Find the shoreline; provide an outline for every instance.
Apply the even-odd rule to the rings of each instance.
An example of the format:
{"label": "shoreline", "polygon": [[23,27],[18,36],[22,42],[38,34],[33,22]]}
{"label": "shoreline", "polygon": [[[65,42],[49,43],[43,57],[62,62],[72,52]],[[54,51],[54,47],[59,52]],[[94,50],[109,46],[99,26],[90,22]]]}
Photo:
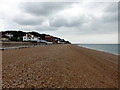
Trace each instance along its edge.
{"label": "shoreline", "polygon": [[111,54],[95,50],[93,50],[81,47],[76,45],[71,45],[67,44],[65,45],[52,45],[48,47],[38,47],[32,48],[34,47],[28,48],[19,49],[11,50],[6,50],[2,51],[2,65],[3,71],[2,69],[3,81],[3,88],[54,88],[103,88],[118,88],[118,77],[117,75],[118,71],[117,60],[118,56],[116,55]]}
{"label": "shoreline", "polygon": [[[44,43],[38,43],[34,44],[36,43],[26,42],[1,42],[0,45],[0,50],[14,49],[26,48],[35,47],[40,47],[38,46],[42,47],[40,46],[46,46],[46,44]],[[88,49],[95,50],[108,53],[119,56],[120,54],[119,53],[117,54],[107,51],[93,48],[85,46],[81,46],[82,44],[81,45],[79,44],[70,44],[72,45],[76,45],[80,47],[87,48]],[[53,43],[52,45],[54,45]],[[30,45],[29,46],[29,44],[30,44]],[[58,45],[59,45],[59,44],[58,43]],[[85,44],[83,44],[83,45],[84,45]],[[90,43],[90,45],[91,45],[91,44]],[[96,44],[95,43],[95,45],[96,45]],[[102,45],[102,44],[101,43],[101,45]],[[108,45],[109,45],[109,44],[108,43]],[[112,44],[111,43],[111,45],[112,45]]]}
{"label": "shoreline", "polygon": [[120,54],[117,54],[109,52],[102,50],[100,50],[88,47],[82,46],[77,45],[80,47],[86,48],[87,49],[94,50],[106,53],[115,55],[119,56]]}
{"label": "shoreline", "polygon": [[[28,42],[4,42],[2,43],[0,44],[1,46],[0,45],[0,50],[4,50],[13,49],[18,49],[27,48],[36,47],[47,46],[49,46],[43,43],[40,43],[36,44]],[[75,45],[81,47],[93,50],[97,50],[98,51],[107,53],[119,56],[120,54],[119,53],[117,54],[107,51],[93,48],[85,46],[81,46],[80,44],[72,44],[70,45]],[[6,44],[4,46],[4,43],[5,43],[12,44],[12,46],[7,45],[6,47]],[[14,47],[14,44],[23,44],[23,45],[15,45]],[[27,45],[27,44],[31,44],[29,45]],[[24,44],[26,44],[25,46]],[[52,45],[54,45],[53,43]],[[3,45],[2,46],[2,44],[3,44]],[[58,43],[58,45],[59,45],[59,44]],[[90,43],[90,45],[91,45],[91,44]]]}
{"label": "shoreline", "polygon": [[[78,46],[89,49],[94,50],[95,50],[107,53],[119,56],[120,54],[118,52],[118,54],[107,51],[98,49],[93,48],[85,46],[77,45]],[[101,45],[102,45],[102,44],[101,43]],[[109,45],[109,44],[108,43],[108,45]]]}
{"label": "shoreline", "polygon": [[[109,60],[107,60],[118,65],[118,58],[120,55],[118,54],[119,55],[108,52],[106,52],[101,50],[97,50],[95,49],[89,48],[82,46],[77,46],[85,49],[87,49],[94,52],[95,55],[95,52],[100,53],[101,55],[101,53],[106,55],[103,56],[107,55],[111,55],[115,57],[117,57],[115,62],[113,62]],[[94,54],[92,53],[91,53],[92,55]]]}
{"label": "shoreline", "polygon": [[[22,46],[17,46],[13,47],[15,46],[11,47],[6,47],[0,48],[0,50],[6,50],[10,48],[13,49],[11,48],[15,49],[19,48],[17,49],[24,48],[36,47],[47,46],[49,45],[42,44],[40,45],[34,45],[28,46],[30,45]],[[98,49],[95,49],[90,47],[82,46],[76,44],[72,44],[70,45],[74,45],[88,49],[94,50],[107,53],[119,56],[120,54],[117,54],[110,52]],[[58,44],[51,44],[54,45],[60,45]],[[63,44],[62,43],[62,45],[63,45]]]}

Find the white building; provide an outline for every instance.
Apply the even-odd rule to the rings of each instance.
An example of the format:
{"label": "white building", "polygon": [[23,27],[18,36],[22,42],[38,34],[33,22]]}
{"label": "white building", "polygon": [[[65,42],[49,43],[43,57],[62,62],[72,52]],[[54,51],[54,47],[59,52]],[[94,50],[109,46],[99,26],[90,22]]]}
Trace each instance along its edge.
{"label": "white building", "polygon": [[23,36],[23,41],[38,41],[39,39],[40,38],[33,36],[35,35],[27,34],[25,35],[27,36]]}
{"label": "white building", "polygon": [[10,38],[14,36],[10,33],[7,33],[4,35],[9,37]]}

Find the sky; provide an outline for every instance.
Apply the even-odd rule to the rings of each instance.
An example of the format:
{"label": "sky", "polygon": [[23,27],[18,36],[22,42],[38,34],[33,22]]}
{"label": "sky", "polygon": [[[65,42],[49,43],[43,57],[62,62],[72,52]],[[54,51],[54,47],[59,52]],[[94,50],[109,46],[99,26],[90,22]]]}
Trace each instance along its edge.
{"label": "sky", "polygon": [[62,38],[71,42],[71,43],[96,44],[96,43],[101,44],[110,44],[118,43],[118,4],[117,0],[113,1],[107,1],[109,0],[103,2],[103,0],[98,2],[98,1],[93,0],[90,2],[84,0],[78,1],[70,1],[72,2],[66,1],[56,2],[55,0],[51,2],[45,1],[34,1],[12,0],[8,2],[9,1],[4,0],[0,0],[0,31],[13,30],[32,31],[36,31],[42,34],[43,33],[48,34]]}

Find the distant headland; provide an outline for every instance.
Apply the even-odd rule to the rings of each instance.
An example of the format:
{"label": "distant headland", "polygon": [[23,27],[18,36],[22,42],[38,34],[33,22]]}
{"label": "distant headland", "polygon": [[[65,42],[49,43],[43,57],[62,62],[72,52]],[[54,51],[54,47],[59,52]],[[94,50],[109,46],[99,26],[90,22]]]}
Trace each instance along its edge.
{"label": "distant headland", "polygon": [[37,32],[32,31],[32,32],[17,31],[1,31],[0,34],[0,41],[5,42],[13,42],[11,41],[20,42],[35,42],[39,43],[54,44],[70,44],[70,42],[65,40],[58,37],[53,36],[48,34],[41,34]]}

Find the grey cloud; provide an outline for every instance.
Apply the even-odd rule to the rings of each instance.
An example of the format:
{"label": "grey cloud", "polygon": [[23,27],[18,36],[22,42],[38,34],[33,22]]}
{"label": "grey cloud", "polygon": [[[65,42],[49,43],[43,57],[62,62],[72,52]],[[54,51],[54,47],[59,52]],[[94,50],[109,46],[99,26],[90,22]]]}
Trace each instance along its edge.
{"label": "grey cloud", "polygon": [[59,11],[60,10],[65,8],[66,7],[71,6],[69,5],[73,3],[69,2],[65,2],[67,3],[63,2],[27,2],[23,4],[22,7],[23,10],[28,13],[39,16],[40,15],[41,15],[45,16]]}
{"label": "grey cloud", "polygon": [[112,2],[108,3],[106,8],[103,10],[106,12],[114,13],[118,11],[118,2]]}
{"label": "grey cloud", "polygon": [[[55,31],[61,31],[62,28],[64,33],[64,31],[65,31],[77,34],[96,34],[111,33],[116,32],[117,28],[116,23],[117,17],[117,13],[115,12],[113,13],[112,11],[115,6],[114,5],[110,4],[106,6],[103,7],[105,7],[105,11],[101,11],[103,12],[103,16],[101,17],[96,17],[93,15],[92,14],[88,17],[84,16],[84,14],[76,16],[71,16],[71,17],[63,15],[63,16],[58,14],[54,14],[53,12],[57,13],[60,9],[61,10],[67,6],[69,6],[68,4],[64,3],[55,3],[51,2],[53,3],[25,3],[24,8],[24,10],[28,13],[36,17],[34,18],[19,18],[14,21],[21,25],[28,25],[33,26],[34,30],[41,31],[50,31],[48,32]],[[45,26],[41,24],[45,21],[43,20],[48,20],[50,25],[51,26]],[[45,17],[42,19],[40,19],[41,15]],[[99,9],[102,5],[98,3],[99,7]],[[110,6],[112,5],[112,9]],[[44,15],[48,15],[48,17],[46,16]],[[90,11],[92,8],[91,6],[91,8]],[[53,13],[52,15],[50,14]],[[88,18],[90,17],[91,19]],[[106,5],[105,3],[104,5]],[[103,10],[102,8],[101,10]],[[93,4],[94,6],[94,3]]]}
{"label": "grey cloud", "polygon": [[14,18],[14,22],[18,23],[16,24],[25,25],[38,25],[42,23],[44,19],[42,18],[36,18],[24,17],[20,18],[16,17],[18,18]]}
{"label": "grey cloud", "polygon": [[66,18],[68,17],[58,17],[52,20],[50,20],[50,25],[56,27],[71,27],[80,26],[84,23],[85,23],[86,20],[85,17],[81,17],[83,16],[79,17],[72,17],[68,19]]}
{"label": "grey cloud", "polygon": [[110,12],[112,13],[105,13],[101,19],[101,21],[106,22],[104,23],[113,22],[118,22],[118,13],[116,13],[118,12],[114,13]]}
{"label": "grey cloud", "polygon": [[58,29],[56,27],[44,26],[40,25],[38,27],[37,25],[34,29],[36,30],[43,31],[56,31]]}
{"label": "grey cloud", "polygon": [[101,21],[106,22],[104,23],[113,22],[118,22],[118,3],[116,2],[110,2],[110,4],[109,2],[104,10],[104,13],[101,19]]}

